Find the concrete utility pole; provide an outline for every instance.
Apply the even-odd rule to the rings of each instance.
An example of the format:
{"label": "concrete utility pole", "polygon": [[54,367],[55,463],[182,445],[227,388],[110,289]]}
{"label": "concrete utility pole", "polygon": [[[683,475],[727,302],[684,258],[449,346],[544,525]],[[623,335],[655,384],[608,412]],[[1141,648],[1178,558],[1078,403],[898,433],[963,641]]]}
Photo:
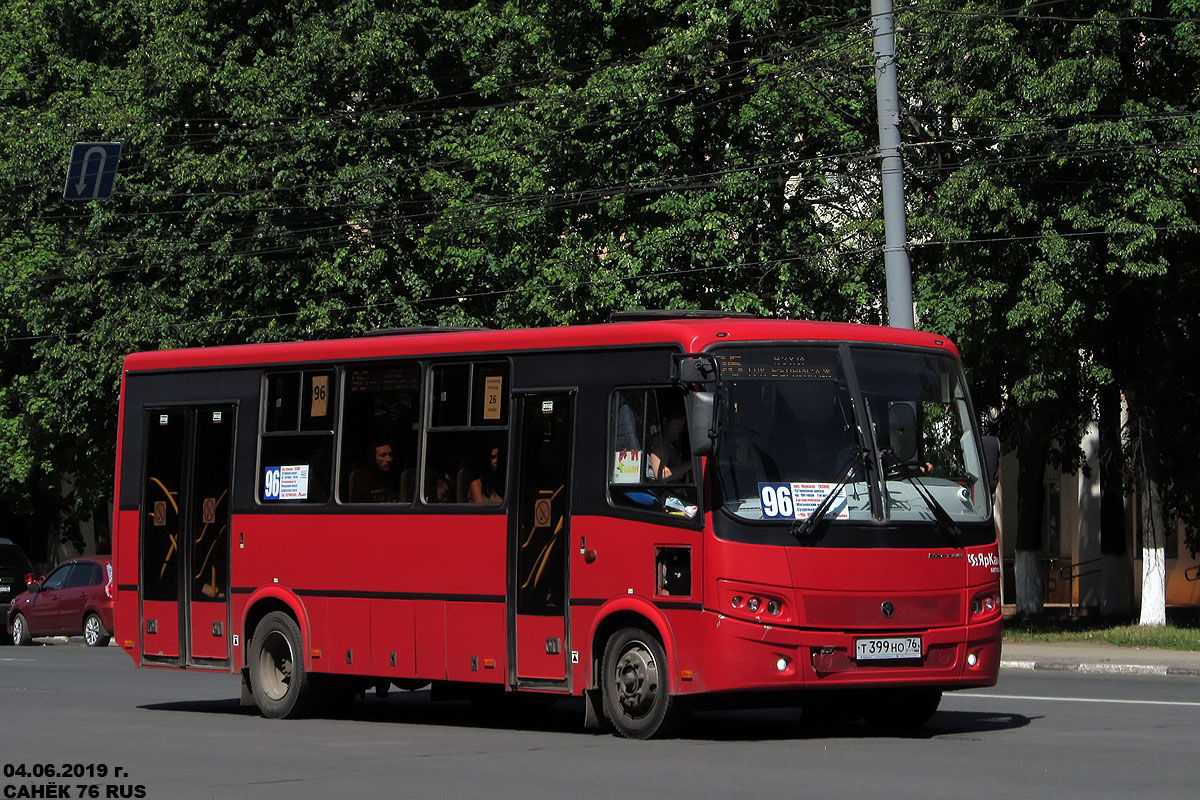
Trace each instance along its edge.
{"label": "concrete utility pole", "polygon": [[894,24],[892,0],[871,0],[879,137],[885,235],[885,262],[888,302],[888,323],[893,327],[913,329],[914,321],[910,265],[906,248],[907,238],[899,123],[899,106],[894,39]]}

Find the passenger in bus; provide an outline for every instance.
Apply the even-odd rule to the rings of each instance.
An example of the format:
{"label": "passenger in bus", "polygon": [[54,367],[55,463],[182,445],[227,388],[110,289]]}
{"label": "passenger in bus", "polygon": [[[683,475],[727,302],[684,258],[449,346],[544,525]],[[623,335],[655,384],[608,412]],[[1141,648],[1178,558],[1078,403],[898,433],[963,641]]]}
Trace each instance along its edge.
{"label": "passenger in bus", "polygon": [[651,446],[649,460],[650,475],[654,480],[679,482],[687,479],[690,472],[691,459],[685,436],[686,422],[682,407],[668,411],[661,419],[662,426]]}
{"label": "passenger in bus", "polygon": [[499,447],[492,447],[488,459],[488,465],[480,472],[480,476],[471,481],[468,490],[468,500],[472,503],[480,503],[497,504],[502,502],[504,489],[504,473],[500,463],[501,452]]}
{"label": "passenger in bus", "polygon": [[441,503],[454,502],[453,484],[449,476],[443,473],[436,476],[432,482],[431,489],[427,502],[434,503]]}
{"label": "passenger in bus", "polygon": [[933,463],[926,461],[921,461],[919,457],[916,413],[913,406],[904,402],[897,402],[890,405],[888,412],[889,428],[888,447],[884,449],[884,468],[889,478],[910,475],[930,475],[933,470]]}
{"label": "passenger in bus", "polygon": [[351,472],[349,483],[350,501],[367,503],[400,502],[399,470],[395,468],[394,453],[390,441],[383,439],[373,441],[371,453],[374,462]]}

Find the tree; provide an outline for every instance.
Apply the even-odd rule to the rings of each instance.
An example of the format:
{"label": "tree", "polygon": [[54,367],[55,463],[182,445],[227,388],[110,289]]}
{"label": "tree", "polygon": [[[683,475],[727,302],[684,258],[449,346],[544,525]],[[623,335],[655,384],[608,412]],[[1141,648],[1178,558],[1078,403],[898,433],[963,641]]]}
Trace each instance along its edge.
{"label": "tree", "polygon": [[[699,305],[825,317],[858,316],[873,266],[828,244],[867,226],[836,216],[841,192],[820,191],[854,170],[868,143],[859,130],[870,73],[857,69],[863,9],[833,5],[689,0],[620,6],[597,2],[461,3],[290,0],[286,3],[110,0],[85,7],[54,0],[6,0],[0,7],[0,106],[4,108],[0,249],[5,293],[0,360],[0,496],[15,513],[56,538],[78,520],[102,513],[110,487],[120,362],[125,353],[143,349],[350,335],[380,327],[437,323],[503,326],[599,320],[618,307]],[[125,149],[115,198],[103,203],[68,204],[57,193],[67,149],[74,140],[122,141]]]}
{"label": "tree", "polygon": [[[1095,16],[1072,18],[1054,7],[1035,5],[1012,11],[995,2],[969,2],[952,11],[919,3],[915,10],[916,68],[906,73],[923,104],[911,110],[915,126],[928,141],[911,160],[920,207],[913,235],[956,244],[937,247],[939,265],[923,272],[919,287],[924,319],[958,339],[971,356],[984,402],[998,411],[997,425],[1009,444],[1037,459],[1029,468],[1040,471],[1043,436],[1049,436],[1048,460],[1074,468],[1081,424],[1092,416],[1097,391],[1115,384],[1130,389],[1143,382],[1146,349],[1179,332],[1179,316],[1141,313],[1169,295],[1194,287],[1194,269],[1179,269],[1180,245],[1196,238],[1193,140],[1196,89],[1194,3],[1110,2],[1089,9]],[[1028,570],[1041,541],[1039,502],[1018,522],[1018,567]],[[1039,477],[1020,480],[1023,504],[1034,505]],[[1152,405],[1178,406],[1178,396],[1138,393]],[[1192,364],[1174,361],[1173,378],[1190,385]],[[1159,475],[1158,454],[1141,463]],[[1135,421],[1152,409],[1130,407]],[[1017,601],[1024,609],[1037,606],[1027,595]],[[1030,592],[1037,582],[1018,578]]]}

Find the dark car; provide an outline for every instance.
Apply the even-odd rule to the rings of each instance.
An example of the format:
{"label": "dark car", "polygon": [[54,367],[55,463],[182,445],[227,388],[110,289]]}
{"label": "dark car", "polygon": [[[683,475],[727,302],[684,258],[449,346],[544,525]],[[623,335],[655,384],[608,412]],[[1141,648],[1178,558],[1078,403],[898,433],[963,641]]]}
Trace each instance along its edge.
{"label": "dark car", "polygon": [[8,610],[7,629],[15,645],[28,645],[33,637],[63,635],[68,636],[82,635],[89,647],[104,646],[110,642],[113,623],[113,574],[110,556],[79,556],[61,564],[42,580],[30,583],[26,591],[13,600]]}
{"label": "dark car", "polygon": [[[11,601],[25,590],[29,583],[34,580],[35,574],[30,561],[18,545],[6,538],[0,538],[0,611],[6,615]],[[7,640],[7,633],[0,638]]]}

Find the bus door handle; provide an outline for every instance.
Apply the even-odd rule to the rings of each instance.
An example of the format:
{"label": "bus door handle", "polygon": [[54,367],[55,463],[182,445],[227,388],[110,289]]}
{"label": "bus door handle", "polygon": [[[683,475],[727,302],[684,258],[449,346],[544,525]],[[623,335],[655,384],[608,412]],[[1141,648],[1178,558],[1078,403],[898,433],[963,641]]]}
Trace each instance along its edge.
{"label": "bus door handle", "polygon": [[596,560],[597,554],[595,550],[586,548],[585,537],[581,536],[580,543],[579,552],[583,555],[585,563],[590,564]]}

